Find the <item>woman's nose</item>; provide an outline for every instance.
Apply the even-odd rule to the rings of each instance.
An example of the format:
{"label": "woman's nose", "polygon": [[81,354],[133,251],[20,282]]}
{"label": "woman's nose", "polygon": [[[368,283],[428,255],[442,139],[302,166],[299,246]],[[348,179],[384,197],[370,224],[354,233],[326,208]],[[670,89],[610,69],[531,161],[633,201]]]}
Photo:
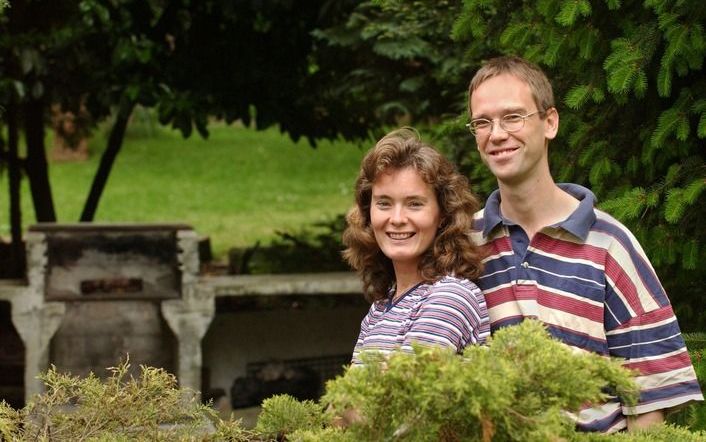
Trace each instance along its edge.
{"label": "woman's nose", "polygon": [[394,207],[392,212],[390,221],[394,224],[403,224],[406,220],[406,215],[403,207],[400,205],[401,206],[396,206]]}

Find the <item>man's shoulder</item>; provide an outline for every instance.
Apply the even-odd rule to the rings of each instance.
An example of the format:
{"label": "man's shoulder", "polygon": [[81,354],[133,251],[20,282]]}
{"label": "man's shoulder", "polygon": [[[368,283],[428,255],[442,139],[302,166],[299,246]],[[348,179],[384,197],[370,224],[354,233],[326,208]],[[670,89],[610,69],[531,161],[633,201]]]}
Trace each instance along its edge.
{"label": "man's shoulder", "polygon": [[471,225],[470,236],[474,243],[479,245],[485,243],[486,239],[484,236],[484,230],[485,222],[484,213],[484,209],[481,209],[474,213],[472,218]]}
{"label": "man's shoulder", "polygon": [[481,208],[481,209],[475,212],[472,217],[472,226],[473,230],[478,230],[482,231],[484,227],[485,219],[485,208]]}
{"label": "man's shoulder", "polygon": [[594,212],[596,216],[596,221],[591,230],[601,232],[617,239],[621,238],[625,238],[631,241],[637,241],[631,230],[623,223],[608,213],[598,208],[594,208]]}

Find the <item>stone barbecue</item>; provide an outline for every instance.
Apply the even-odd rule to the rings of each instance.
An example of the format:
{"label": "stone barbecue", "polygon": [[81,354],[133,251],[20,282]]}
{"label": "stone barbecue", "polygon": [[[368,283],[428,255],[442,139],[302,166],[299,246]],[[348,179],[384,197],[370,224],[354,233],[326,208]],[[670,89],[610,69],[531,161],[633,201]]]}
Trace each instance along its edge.
{"label": "stone barbecue", "polygon": [[42,391],[42,385],[35,377],[51,363],[61,370],[84,376],[91,371],[100,376],[105,374],[105,367],[114,366],[128,354],[135,370],[141,364],[162,367],[179,375],[182,385],[198,389],[200,377],[200,340],[212,319],[214,311],[212,298],[204,303],[197,302],[196,286],[199,268],[197,235],[190,226],[179,224],[147,225],[39,224],[31,227],[25,237],[27,245],[27,281],[23,284],[14,283],[0,288],[0,298],[10,302],[12,322],[24,345],[25,358],[24,377],[25,398]]}
{"label": "stone barbecue", "polygon": [[228,391],[236,378],[247,377],[254,367],[279,365],[290,371],[303,363],[317,371],[322,381],[331,376],[331,370],[338,372],[350,355],[361,319],[369,306],[362,299],[359,279],[351,273],[330,273],[283,275],[234,275],[212,276],[199,274],[199,237],[190,226],[182,224],[40,224],[31,227],[25,236],[27,276],[25,280],[0,280],[0,318],[6,326],[0,340],[0,397],[10,400],[17,406],[44,389],[37,376],[51,365],[75,375],[107,375],[105,368],[114,366],[128,354],[133,368],[137,370],[141,364],[164,368],[176,375],[181,386],[204,392],[216,388]]}

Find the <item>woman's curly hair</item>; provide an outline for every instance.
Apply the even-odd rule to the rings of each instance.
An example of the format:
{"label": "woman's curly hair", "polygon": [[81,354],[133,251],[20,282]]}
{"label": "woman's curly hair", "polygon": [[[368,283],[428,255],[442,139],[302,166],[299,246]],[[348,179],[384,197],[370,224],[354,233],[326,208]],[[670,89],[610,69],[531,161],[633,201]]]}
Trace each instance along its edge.
{"label": "woman's curly hair", "polygon": [[479,208],[478,200],[470,190],[467,178],[460,174],[451,162],[432,147],[422,142],[414,129],[404,128],[388,133],[364,157],[355,187],[356,203],[346,215],[347,226],[343,234],[343,242],[346,247],[342,256],[362,278],[364,295],[371,303],[386,298],[395,281],[395,275],[391,260],[384,255],[377,243],[371,225],[370,211],[373,185],[380,173],[413,167],[425,182],[433,187],[440,210],[440,225],[432,245],[422,256],[418,267],[424,282],[432,283],[447,275],[452,275],[473,280],[479,277],[482,270],[482,249],[471,240],[470,233],[473,215]]}

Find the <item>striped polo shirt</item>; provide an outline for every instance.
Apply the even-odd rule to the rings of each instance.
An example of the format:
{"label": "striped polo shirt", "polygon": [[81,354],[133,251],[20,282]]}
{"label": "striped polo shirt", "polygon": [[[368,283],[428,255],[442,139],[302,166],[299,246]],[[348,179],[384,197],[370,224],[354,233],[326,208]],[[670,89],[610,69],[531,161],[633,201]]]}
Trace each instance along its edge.
{"label": "striped polo shirt", "polygon": [[410,289],[393,303],[390,299],[379,301],[372,304],[367,315],[362,320],[360,333],[353,352],[352,365],[360,365],[360,351],[376,351],[385,354],[398,350],[412,352],[412,343],[452,348],[459,353],[467,344],[483,344],[490,333],[489,322],[485,300],[478,286],[469,280],[447,276],[432,284],[421,283]]}
{"label": "striped polo shirt", "polygon": [[500,214],[500,194],[497,190],[490,196],[484,209],[475,214],[473,238],[476,242],[487,247],[484,272],[478,283],[485,296],[493,332],[502,327],[518,323],[525,318],[533,318],[543,321],[551,335],[576,349],[621,358],[624,366],[637,371],[636,381],[641,388],[638,405],[631,407],[621,404],[615,399],[605,404],[581,410],[576,417],[578,430],[610,432],[626,428],[626,416],[667,408],[703,398],[675,316],[667,296],[646,255],[634,236],[626,227],[606,213],[595,208],[595,196],[586,188],[573,184],[558,184],[561,188],[579,200],[579,206],[565,221],[542,229],[530,240],[522,228]]}

